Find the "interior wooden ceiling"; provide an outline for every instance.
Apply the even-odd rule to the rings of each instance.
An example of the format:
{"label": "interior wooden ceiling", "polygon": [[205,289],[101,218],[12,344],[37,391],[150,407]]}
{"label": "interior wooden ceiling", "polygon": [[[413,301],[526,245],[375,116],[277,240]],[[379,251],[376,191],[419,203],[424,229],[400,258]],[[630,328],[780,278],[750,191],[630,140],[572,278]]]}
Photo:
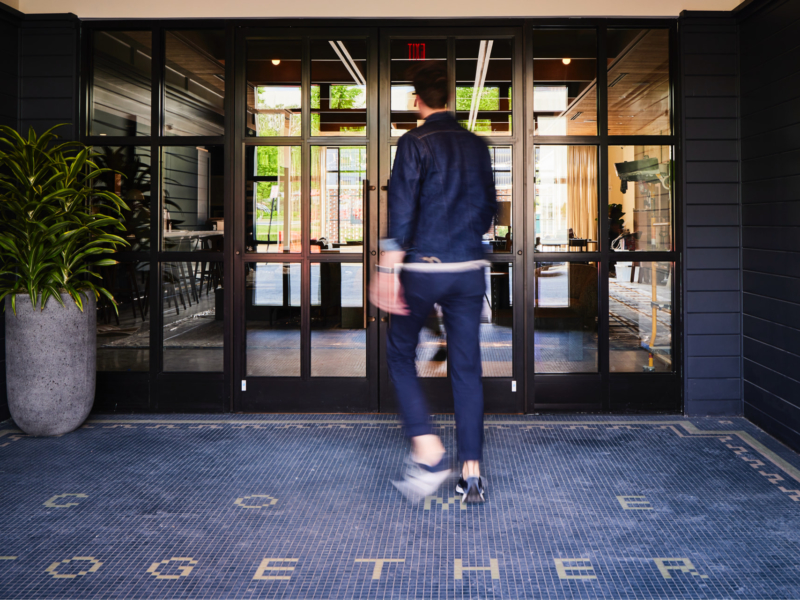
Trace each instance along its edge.
{"label": "interior wooden ceiling", "polygon": [[218,42],[213,35],[208,35],[204,32],[188,31],[184,32],[168,32],[166,36],[166,50],[167,66],[181,74],[201,82],[204,86],[224,94],[225,83],[224,78],[225,69],[224,52],[224,33],[220,32],[222,40],[222,49],[218,48]]}
{"label": "interior wooden ceiling", "polygon": [[[661,135],[670,133],[669,102],[669,31],[658,29],[640,31],[617,57],[611,60],[608,69],[608,109],[609,135]],[[571,102],[569,108],[559,115],[567,119],[567,135],[595,135],[597,131],[597,109],[596,80],[594,80]]]}
{"label": "interior wooden ceiling", "polygon": [[[608,64],[609,133],[613,135],[656,135],[669,133],[669,32],[665,28],[626,33],[627,37],[619,36],[626,44]],[[593,135],[597,133],[597,98],[594,59],[577,57],[567,66],[558,58],[537,59],[534,64],[534,76],[537,84],[569,85],[570,106],[558,116],[565,117],[568,135]],[[219,47],[219,41],[202,37],[202,32],[169,32],[167,36],[168,65],[177,71],[200,81],[209,88],[224,92],[224,46]],[[277,68],[268,60],[250,60],[248,66],[248,81],[261,83],[299,80],[300,61],[285,58]],[[346,82],[348,78],[341,63],[333,60],[321,60],[315,63],[315,79]],[[151,45],[150,31],[124,33],[141,48],[149,49]],[[505,61],[497,61],[497,67],[506,66]],[[329,74],[319,72],[329,70]]]}

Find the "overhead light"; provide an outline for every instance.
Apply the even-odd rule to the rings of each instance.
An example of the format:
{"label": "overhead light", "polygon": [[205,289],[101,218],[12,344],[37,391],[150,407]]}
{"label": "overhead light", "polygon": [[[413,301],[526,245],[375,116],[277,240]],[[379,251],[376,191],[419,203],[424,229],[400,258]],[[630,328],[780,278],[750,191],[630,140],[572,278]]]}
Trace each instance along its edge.
{"label": "overhead light", "polygon": [[568,65],[571,63],[571,59],[569,58],[564,58],[563,57],[562,62],[564,65]]}
{"label": "overhead light", "polygon": [[277,66],[282,62],[278,59],[272,59],[271,61],[273,65]]}

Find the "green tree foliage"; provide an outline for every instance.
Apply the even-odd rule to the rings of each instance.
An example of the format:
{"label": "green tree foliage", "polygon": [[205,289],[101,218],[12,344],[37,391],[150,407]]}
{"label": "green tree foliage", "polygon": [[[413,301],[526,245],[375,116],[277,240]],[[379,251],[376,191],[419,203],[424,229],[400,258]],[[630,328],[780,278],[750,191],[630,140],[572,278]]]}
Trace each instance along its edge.
{"label": "green tree foliage", "polygon": [[[495,111],[499,110],[500,91],[498,87],[483,87],[482,92],[481,99],[479,103],[479,110],[484,111]],[[473,92],[473,87],[456,87],[456,111],[470,111],[472,102]]]}

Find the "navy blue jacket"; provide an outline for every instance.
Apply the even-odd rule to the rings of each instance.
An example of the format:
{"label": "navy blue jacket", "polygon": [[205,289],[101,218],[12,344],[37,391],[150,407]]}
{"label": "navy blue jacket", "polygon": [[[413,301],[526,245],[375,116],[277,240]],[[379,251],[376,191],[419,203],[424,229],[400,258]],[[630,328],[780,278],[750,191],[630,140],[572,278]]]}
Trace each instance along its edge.
{"label": "navy blue jacket", "polygon": [[423,125],[406,133],[399,139],[388,192],[389,226],[389,239],[382,241],[383,250],[405,250],[407,262],[457,262],[479,260],[485,256],[481,238],[488,230],[497,211],[496,193],[488,148],[480,138],[459,125],[448,112],[431,114]]}

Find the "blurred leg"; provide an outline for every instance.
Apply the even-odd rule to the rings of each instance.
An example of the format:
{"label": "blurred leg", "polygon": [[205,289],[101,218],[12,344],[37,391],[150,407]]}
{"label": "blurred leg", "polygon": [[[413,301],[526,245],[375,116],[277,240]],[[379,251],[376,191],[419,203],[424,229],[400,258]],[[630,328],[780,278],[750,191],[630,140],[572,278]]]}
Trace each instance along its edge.
{"label": "blurred leg", "polygon": [[415,360],[419,334],[432,308],[434,301],[433,290],[426,280],[430,276],[425,274],[402,272],[401,279],[406,302],[409,308],[409,315],[392,315],[387,338],[387,362],[391,379],[394,385],[403,418],[406,436],[411,438],[431,434],[428,406],[417,377]]}

